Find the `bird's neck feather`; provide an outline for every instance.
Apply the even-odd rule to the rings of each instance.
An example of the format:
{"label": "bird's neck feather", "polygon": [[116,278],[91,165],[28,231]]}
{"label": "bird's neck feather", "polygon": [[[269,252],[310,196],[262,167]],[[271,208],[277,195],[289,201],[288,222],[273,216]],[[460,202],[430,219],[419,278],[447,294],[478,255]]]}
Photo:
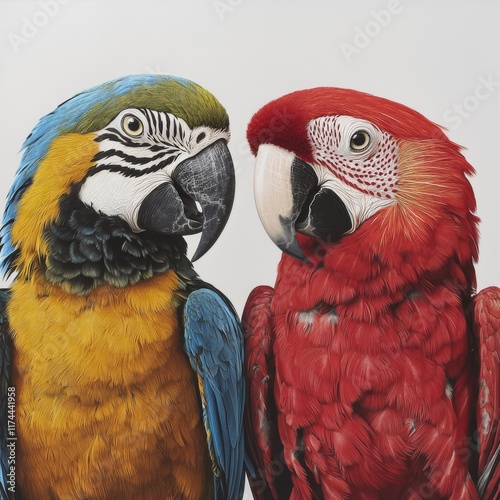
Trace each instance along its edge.
{"label": "bird's neck feather", "polygon": [[287,269],[286,274],[305,281],[292,288],[307,287],[308,280],[314,283],[316,271],[325,275],[321,279],[329,281],[328,292],[332,295],[346,293],[345,300],[353,293],[367,297],[383,296],[390,300],[392,295],[396,300],[402,294],[418,285],[436,286],[444,283],[462,295],[469,295],[475,287],[475,276],[473,266],[478,254],[478,220],[474,213],[476,206],[471,186],[466,176],[473,173],[473,169],[467,162],[455,144],[436,139],[425,141],[404,141],[400,143],[400,155],[398,192],[394,204],[381,210],[364,222],[354,233],[346,235],[338,242],[328,244],[299,234],[298,239],[311,264],[300,262],[284,255],[281,266]]}
{"label": "bird's neck feather", "polygon": [[81,202],[75,187],[71,193],[62,197],[60,203],[60,214],[57,220],[45,229],[44,238],[47,243],[47,256],[41,267],[48,282],[62,286],[67,291],[79,294],[86,294],[102,285],[123,288],[164,273],[171,269],[194,275],[190,262],[186,256],[186,244],[182,236],[168,236],[146,231],[135,234],[128,225],[118,217],[109,217],[101,215]]}
{"label": "bird's neck feather", "polygon": [[306,301],[305,309],[316,307],[318,302],[324,302],[329,304],[348,303],[355,297],[361,297],[374,303],[379,300],[379,307],[386,307],[403,299],[405,295],[423,287],[445,286],[461,297],[470,297],[475,287],[475,276],[473,264],[477,257],[477,243],[476,218],[470,213],[462,219],[444,212],[441,218],[433,221],[432,227],[425,225],[420,233],[408,233],[403,224],[399,232],[393,227],[392,231],[387,229],[386,214],[381,212],[367,221],[352,234],[346,235],[338,243],[326,244],[307,236],[297,235],[301,246],[311,263],[300,262],[287,255],[282,258],[277,286],[284,280],[293,281],[282,284]]}
{"label": "bird's neck feather", "polygon": [[44,229],[56,220],[59,214],[59,201],[62,195],[70,192],[71,186],[83,178],[91,165],[91,161],[98,150],[98,145],[94,140],[95,134],[68,134],[55,139],[45,156],[40,162],[32,182],[19,203],[15,221],[12,227],[12,241],[17,250],[17,256],[14,264],[17,272],[22,277],[27,278],[32,272],[41,258],[47,254],[47,242],[42,238]]}
{"label": "bird's neck feather", "polygon": [[14,266],[21,280],[44,279],[70,293],[86,294],[98,287],[104,285],[121,288],[166,272],[169,268],[178,269],[188,276],[195,276],[191,264],[186,256],[186,244],[182,237],[160,235],[149,232],[134,233],[126,223],[117,217],[105,217],[82,203],[77,194],[79,184],[93,164],[93,159],[98,151],[95,134],[68,134],[55,139],[45,157],[41,160],[33,181],[20,202],[17,217],[12,228],[12,238],[17,251]]}

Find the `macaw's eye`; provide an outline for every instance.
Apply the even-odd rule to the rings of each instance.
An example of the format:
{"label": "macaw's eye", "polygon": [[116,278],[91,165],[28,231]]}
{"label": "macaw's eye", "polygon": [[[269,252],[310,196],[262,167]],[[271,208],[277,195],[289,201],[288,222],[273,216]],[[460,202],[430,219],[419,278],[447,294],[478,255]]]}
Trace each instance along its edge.
{"label": "macaw's eye", "polygon": [[365,130],[358,130],[351,136],[350,143],[350,150],[357,152],[365,150],[369,146],[371,142],[371,137],[369,133]]}
{"label": "macaw's eye", "polygon": [[143,133],[144,127],[141,121],[134,115],[128,114],[123,117],[121,125],[125,133],[132,137],[138,137]]}

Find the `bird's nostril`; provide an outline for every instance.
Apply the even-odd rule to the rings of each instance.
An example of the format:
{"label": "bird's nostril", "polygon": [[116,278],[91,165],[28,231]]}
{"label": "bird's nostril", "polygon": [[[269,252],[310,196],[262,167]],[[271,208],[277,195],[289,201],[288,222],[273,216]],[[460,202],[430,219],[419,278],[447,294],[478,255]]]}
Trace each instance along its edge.
{"label": "bird's nostril", "polygon": [[202,208],[200,203],[196,201],[187,194],[181,187],[178,183],[174,183],[174,185],[184,206],[184,214],[186,218],[194,221],[202,223],[203,222],[202,215]]}
{"label": "bird's nostril", "polygon": [[199,203],[187,197],[180,197],[184,205],[184,213],[187,218],[201,223],[203,222],[202,217],[202,212],[201,207],[198,207]]}

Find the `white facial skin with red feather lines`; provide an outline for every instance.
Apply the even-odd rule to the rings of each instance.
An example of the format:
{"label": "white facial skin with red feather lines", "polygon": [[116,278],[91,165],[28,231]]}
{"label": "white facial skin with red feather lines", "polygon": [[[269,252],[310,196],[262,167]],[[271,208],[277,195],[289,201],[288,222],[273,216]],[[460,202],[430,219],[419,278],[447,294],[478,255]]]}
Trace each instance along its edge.
{"label": "white facial skin with red feather lines", "polygon": [[341,198],[349,212],[353,227],[348,233],[352,233],[366,220],[378,211],[394,202],[397,180],[398,146],[394,138],[368,121],[347,116],[326,116],[312,120],[308,125],[308,135],[312,146],[315,162],[311,165],[318,177],[320,185],[329,188]]}
{"label": "white facial skin with red feather lines", "polygon": [[[365,221],[381,209],[396,202],[399,150],[396,139],[368,121],[348,116],[341,115],[320,117],[310,121],[307,130],[314,160],[310,165],[318,179],[318,186],[332,190],[343,201],[353,225],[347,233],[352,233]],[[269,144],[261,144],[258,150],[255,167],[254,190],[257,209],[262,222],[267,232],[274,242],[278,239],[283,230],[279,219],[291,218],[292,213],[293,199],[290,175],[290,168],[296,156],[283,148]]]}

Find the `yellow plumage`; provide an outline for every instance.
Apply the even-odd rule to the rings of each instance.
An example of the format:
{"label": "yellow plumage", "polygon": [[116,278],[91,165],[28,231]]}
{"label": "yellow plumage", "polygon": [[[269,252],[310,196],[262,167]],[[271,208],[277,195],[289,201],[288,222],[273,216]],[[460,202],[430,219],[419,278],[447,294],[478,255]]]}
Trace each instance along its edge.
{"label": "yellow plumage", "polygon": [[59,212],[59,202],[62,195],[69,192],[71,185],[81,180],[92,165],[91,160],[98,151],[98,143],[94,142],[95,134],[70,134],[59,137],[54,140],[45,158],[41,161],[33,179],[33,183],[23,196],[19,204],[17,218],[12,227],[12,241],[16,245],[22,242],[20,255],[17,262],[18,270],[23,278],[28,276],[39,257],[47,255],[47,245],[42,235],[46,226],[57,219]]}
{"label": "yellow plumage", "polygon": [[212,494],[212,478],[195,374],[183,349],[183,333],[179,324],[177,290],[182,290],[184,285],[173,271],[124,288],[100,286],[87,295],[76,295],[45,280],[40,267],[47,255],[47,244],[43,236],[44,229],[58,218],[60,197],[85,176],[97,151],[94,134],[69,134],[55,140],[19,205],[18,217],[12,229],[14,243],[22,242],[17,263],[20,275],[13,285],[8,312],[14,343],[12,383],[17,389],[17,484],[26,499],[65,498],[136,498],[146,499],[179,498],[193,499],[210,498]]}
{"label": "yellow plumage", "polygon": [[174,291],[181,286],[173,271],[125,289],[101,287],[85,297],[70,295],[38,278],[30,282],[16,281],[8,310],[15,343],[13,382],[18,391],[18,483],[26,498],[153,498],[174,498],[171,488],[181,486],[185,498],[210,498],[211,473],[207,457],[206,436],[202,421],[196,379],[182,346],[182,336],[175,311],[178,304]]}

